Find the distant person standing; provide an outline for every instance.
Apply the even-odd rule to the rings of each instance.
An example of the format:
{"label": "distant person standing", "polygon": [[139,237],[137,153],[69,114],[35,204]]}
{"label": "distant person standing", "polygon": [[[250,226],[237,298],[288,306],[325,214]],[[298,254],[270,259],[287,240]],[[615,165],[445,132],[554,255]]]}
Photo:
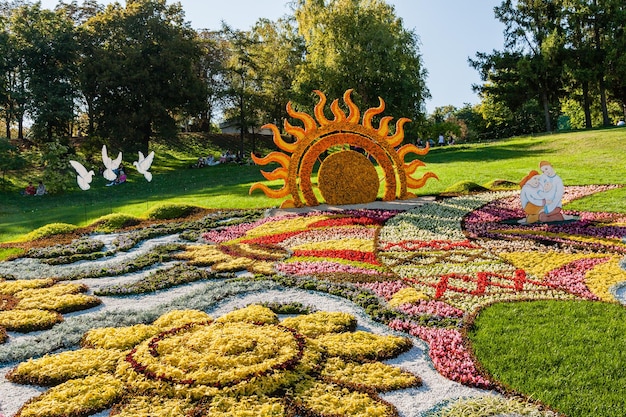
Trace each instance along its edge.
{"label": "distant person standing", "polygon": [[440,146],[444,146],[445,144],[445,139],[443,135],[444,134],[440,134],[438,140],[438,145]]}

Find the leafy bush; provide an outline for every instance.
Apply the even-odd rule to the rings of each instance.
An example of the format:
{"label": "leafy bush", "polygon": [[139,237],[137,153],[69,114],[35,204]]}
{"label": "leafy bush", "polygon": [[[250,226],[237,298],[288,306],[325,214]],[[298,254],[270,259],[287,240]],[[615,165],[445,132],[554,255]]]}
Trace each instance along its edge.
{"label": "leafy bush", "polygon": [[500,179],[495,179],[483,185],[485,187],[491,190],[515,190],[520,188],[518,183],[512,181]]}
{"label": "leafy bush", "polygon": [[141,220],[136,217],[122,213],[111,213],[111,214],[103,216],[96,220],[93,224],[95,231],[105,233],[111,232],[127,227],[139,224]]}
{"label": "leafy bush", "polygon": [[9,247],[7,248],[0,248],[0,261],[11,259],[15,257],[17,257],[25,252],[24,249],[18,248]]}
{"label": "leafy bush", "polygon": [[52,194],[58,193],[76,188],[76,175],[69,162],[71,158],[69,151],[69,147],[61,144],[57,140],[46,144],[41,147],[41,164],[45,166],[43,173],[45,180],[47,191]]}
{"label": "leafy bush", "polygon": [[195,212],[199,208],[191,205],[183,204],[178,204],[172,203],[170,204],[166,204],[158,205],[149,210],[146,216],[148,219],[157,220],[166,220],[180,218],[185,217]]}
{"label": "leafy bush", "polygon": [[476,192],[480,192],[489,191],[488,189],[476,183],[469,181],[461,181],[452,185],[443,191],[442,195],[455,195],[472,193]]}
{"label": "leafy bush", "polygon": [[26,241],[30,241],[40,239],[51,236],[55,235],[64,234],[68,234],[74,232],[79,227],[71,224],[63,223],[51,223],[46,225],[32,231],[24,236],[21,240]]}

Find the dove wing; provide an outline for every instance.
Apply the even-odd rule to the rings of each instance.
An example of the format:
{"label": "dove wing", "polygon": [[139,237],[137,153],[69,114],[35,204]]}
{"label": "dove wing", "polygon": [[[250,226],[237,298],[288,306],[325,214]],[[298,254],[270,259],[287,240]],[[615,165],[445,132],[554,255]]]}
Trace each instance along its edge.
{"label": "dove wing", "polygon": [[141,164],[145,158],[142,152],[140,151],[138,151],[139,158],[138,159],[138,163]]}
{"label": "dove wing", "polygon": [[103,145],[102,150],[102,161],[106,168],[111,169],[111,164],[112,162],[108,155],[106,145]]}
{"label": "dove wing", "polygon": [[142,162],[142,166],[144,170],[148,170],[150,167],[153,161],[155,155],[153,150],[147,157],[146,156]]}
{"label": "dove wing", "polygon": [[122,161],[122,154],[120,151],[116,159],[111,162],[112,169],[118,169]]}
{"label": "dove wing", "polygon": [[84,178],[88,176],[88,172],[84,166],[80,163],[76,161],[72,160],[69,161],[79,176]]}

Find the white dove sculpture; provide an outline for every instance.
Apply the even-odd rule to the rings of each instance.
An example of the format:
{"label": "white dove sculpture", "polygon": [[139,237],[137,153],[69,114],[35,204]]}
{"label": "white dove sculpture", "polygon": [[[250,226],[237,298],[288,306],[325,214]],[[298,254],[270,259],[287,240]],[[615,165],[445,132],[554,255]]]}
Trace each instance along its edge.
{"label": "white dove sculpture", "polygon": [[118,169],[122,161],[122,154],[120,151],[116,159],[112,160],[108,155],[106,145],[103,145],[102,150],[102,160],[104,165],[106,169],[103,173],[104,178],[110,181],[114,181],[117,176],[114,171]]}
{"label": "white dove sculpture", "polygon": [[150,152],[146,158],[141,151],[138,151],[139,158],[138,161],[133,162],[133,164],[136,168],[139,173],[144,175],[145,178],[149,183],[152,179],[152,175],[149,171],[151,165],[154,158],[154,151]]}
{"label": "white dove sculpture", "polygon": [[77,182],[79,186],[82,190],[87,190],[90,188],[90,184],[94,175],[94,171],[92,170],[88,171],[82,164],[76,161],[70,160],[69,162],[78,174],[77,178]]}

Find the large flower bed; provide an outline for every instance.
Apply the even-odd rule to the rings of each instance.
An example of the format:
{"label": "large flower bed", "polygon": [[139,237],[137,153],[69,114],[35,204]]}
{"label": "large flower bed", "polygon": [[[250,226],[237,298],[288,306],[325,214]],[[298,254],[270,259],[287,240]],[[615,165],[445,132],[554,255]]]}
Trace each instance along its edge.
{"label": "large flower bed", "polygon": [[[497,382],[482,373],[463,334],[468,319],[481,308],[496,302],[527,300],[584,300],[617,302],[626,280],[624,267],[626,216],[608,213],[572,213],[578,220],[563,224],[520,226],[515,221],[523,216],[515,193],[488,193],[429,202],[406,211],[364,209],[284,215],[246,221],[238,211],[231,222],[223,212],[219,221],[204,221],[176,228],[134,239],[142,244],[120,255],[103,245],[79,243],[81,257],[43,263],[36,258],[44,249],[0,266],[2,312],[27,311],[29,298],[40,305],[45,297],[52,311],[64,313],[86,308],[42,327],[6,328],[0,348],[0,413],[25,416],[102,415],[110,410],[121,415],[248,415],[245,410],[254,410],[254,415],[351,416],[355,415],[418,416],[489,404],[501,414],[553,415],[537,404],[507,397]],[[91,304],[53,304],[49,294],[89,297]],[[601,187],[570,187],[565,197],[571,199],[606,189]],[[54,248],[54,253],[72,253],[71,244]],[[72,284],[59,283],[51,278],[77,281]],[[101,301],[100,309],[89,309]]]}

